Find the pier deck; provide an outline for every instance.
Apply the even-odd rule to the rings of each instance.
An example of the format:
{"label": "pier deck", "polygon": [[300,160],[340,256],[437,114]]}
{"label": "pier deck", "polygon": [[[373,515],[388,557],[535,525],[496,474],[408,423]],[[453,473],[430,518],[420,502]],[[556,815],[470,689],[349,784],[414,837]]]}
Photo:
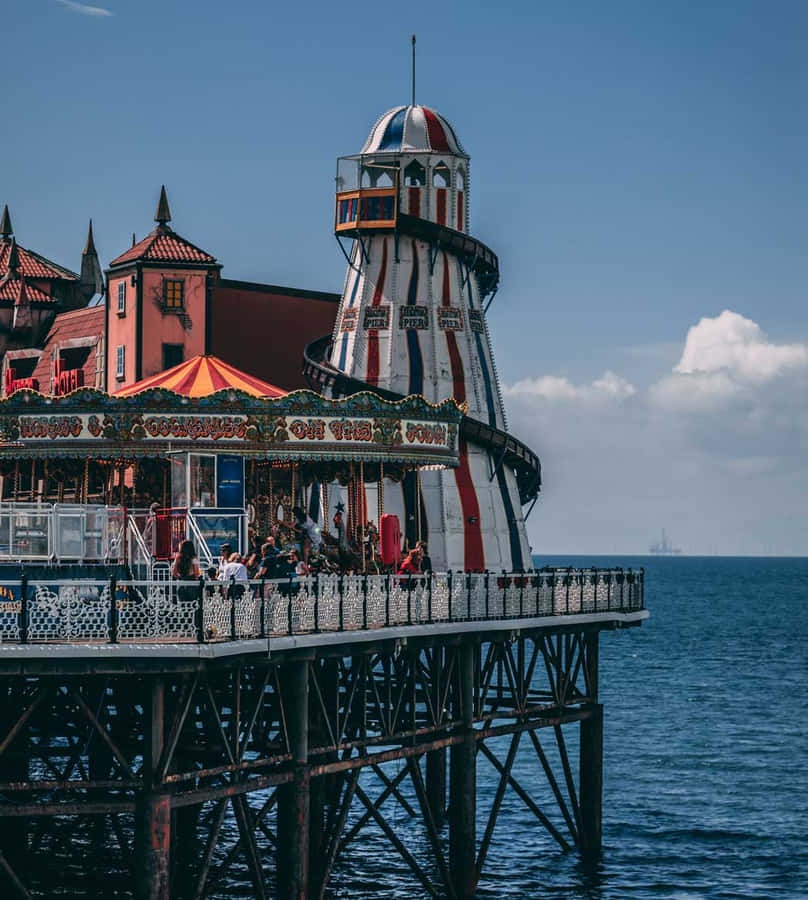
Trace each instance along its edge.
{"label": "pier deck", "polygon": [[[402,579],[393,576],[254,584],[237,596],[205,583],[180,597],[173,586],[136,583],[21,584],[8,590],[0,655],[0,876],[17,896],[47,896],[57,858],[71,860],[58,877],[71,896],[108,896],[113,884],[120,894],[146,898],[224,896],[226,883],[258,897],[324,897],[366,828],[381,833],[413,879],[413,888],[432,896],[471,897],[496,846],[495,830],[507,791],[518,797],[536,823],[536,843],[596,856],[600,846],[603,710],[598,698],[598,652],[600,631],[640,625],[645,618],[643,572],[554,570],[541,572]],[[497,787],[492,800],[477,797],[477,767],[491,766]],[[530,782],[513,770],[520,747],[534,762]],[[92,616],[81,618],[81,606],[96,603]]]}

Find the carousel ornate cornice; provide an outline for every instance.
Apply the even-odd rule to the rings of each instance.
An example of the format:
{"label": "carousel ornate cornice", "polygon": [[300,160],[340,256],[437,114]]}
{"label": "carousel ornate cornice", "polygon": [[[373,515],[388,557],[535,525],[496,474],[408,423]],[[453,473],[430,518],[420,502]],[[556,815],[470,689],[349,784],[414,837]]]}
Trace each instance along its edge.
{"label": "carousel ornate cornice", "polygon": [[188,447],[237,451],[247,456],[280,461],[396,461],[419,465],[456,466],[458,426],[466,408],[449,399],[434,405],[416,394],[395,402],[385,400],[370,392],[362,392],[336,401],[305,389],[275,398],[260,398],[232,388],[194,399],[159,387],[129,396],[117,396],[86,387],[60,397],[53,397],[23,389],[0,401],[0,456],[70,457],[88,455],[98,459],[114,455],[138,458]]}

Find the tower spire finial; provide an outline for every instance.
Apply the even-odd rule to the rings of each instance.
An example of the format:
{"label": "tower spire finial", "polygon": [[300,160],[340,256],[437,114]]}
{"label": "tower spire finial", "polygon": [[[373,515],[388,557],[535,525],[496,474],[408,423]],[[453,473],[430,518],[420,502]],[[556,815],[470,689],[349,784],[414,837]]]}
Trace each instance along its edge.
{"label": "tower spire finial", "polygon": [[9,238],[13,233],[8,206],[6,203],[3,210],[2,218],[0,221],[0,236],[5,239]]}
{"label": "tower spire finial", "polygon": [[170,220],[171,222],[171,216],[166,193],[165,184],[161,188],[160,197],[154,219],[160,227],[165,227]]}
{"label": "tower spire finial", "polygon": [[415,106],[415,78],[416,56],[416,36],[414,33],[412,36],[412,106]]}

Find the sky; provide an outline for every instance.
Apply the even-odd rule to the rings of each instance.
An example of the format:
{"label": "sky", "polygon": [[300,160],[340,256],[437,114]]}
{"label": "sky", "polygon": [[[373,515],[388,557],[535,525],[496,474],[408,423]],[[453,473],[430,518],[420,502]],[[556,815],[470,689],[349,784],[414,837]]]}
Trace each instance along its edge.
{"label": "sky", "polygon": [[541,455],[545,489],[527,524],[535,553],[642,553],[665,526],[676,545],[693,554],[808,554],[808,310],[805,303],[808,280],[808,118],[808,6],[803,2],[629,2],[408,3],[405,8],[311,2],[284,4],[254,0],[94,0],[87,4],[62,0],[6,1],[0,38],[5,87],[0,126],[0,203],[8,202],[19,242],[77,270],[90,216],[103,265],[150,229],[160,185],[166,183],[175,229],[222,260],[225,277],[339,292],[346,266],[332,234],[335,159],[358,150],[378,114],[410,98],[409,34],[418,35],[417,99],[447,116],[471,157],[470,228],[499,254],[502,283],[488,317],[512,430]]}

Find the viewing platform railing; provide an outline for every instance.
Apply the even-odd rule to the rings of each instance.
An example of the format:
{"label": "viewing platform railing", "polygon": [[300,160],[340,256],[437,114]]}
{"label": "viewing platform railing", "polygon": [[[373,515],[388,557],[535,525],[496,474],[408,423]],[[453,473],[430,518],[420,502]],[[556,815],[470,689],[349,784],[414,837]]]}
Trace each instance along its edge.
{"label": "viewing platform railing", "polygon": [[217,581],[160,582],[110,579],[106,581],[28,579],[0,582],[0,644],[157,642],[164,643],[203,643],[331,632],[354,632],[368,629],[461,622],[487,622],[637,611],[644,609],[644,571],[613,569],[545,569],[526,573],[435,573],[430,576],[367,575],[318,575],[227,584]]}

